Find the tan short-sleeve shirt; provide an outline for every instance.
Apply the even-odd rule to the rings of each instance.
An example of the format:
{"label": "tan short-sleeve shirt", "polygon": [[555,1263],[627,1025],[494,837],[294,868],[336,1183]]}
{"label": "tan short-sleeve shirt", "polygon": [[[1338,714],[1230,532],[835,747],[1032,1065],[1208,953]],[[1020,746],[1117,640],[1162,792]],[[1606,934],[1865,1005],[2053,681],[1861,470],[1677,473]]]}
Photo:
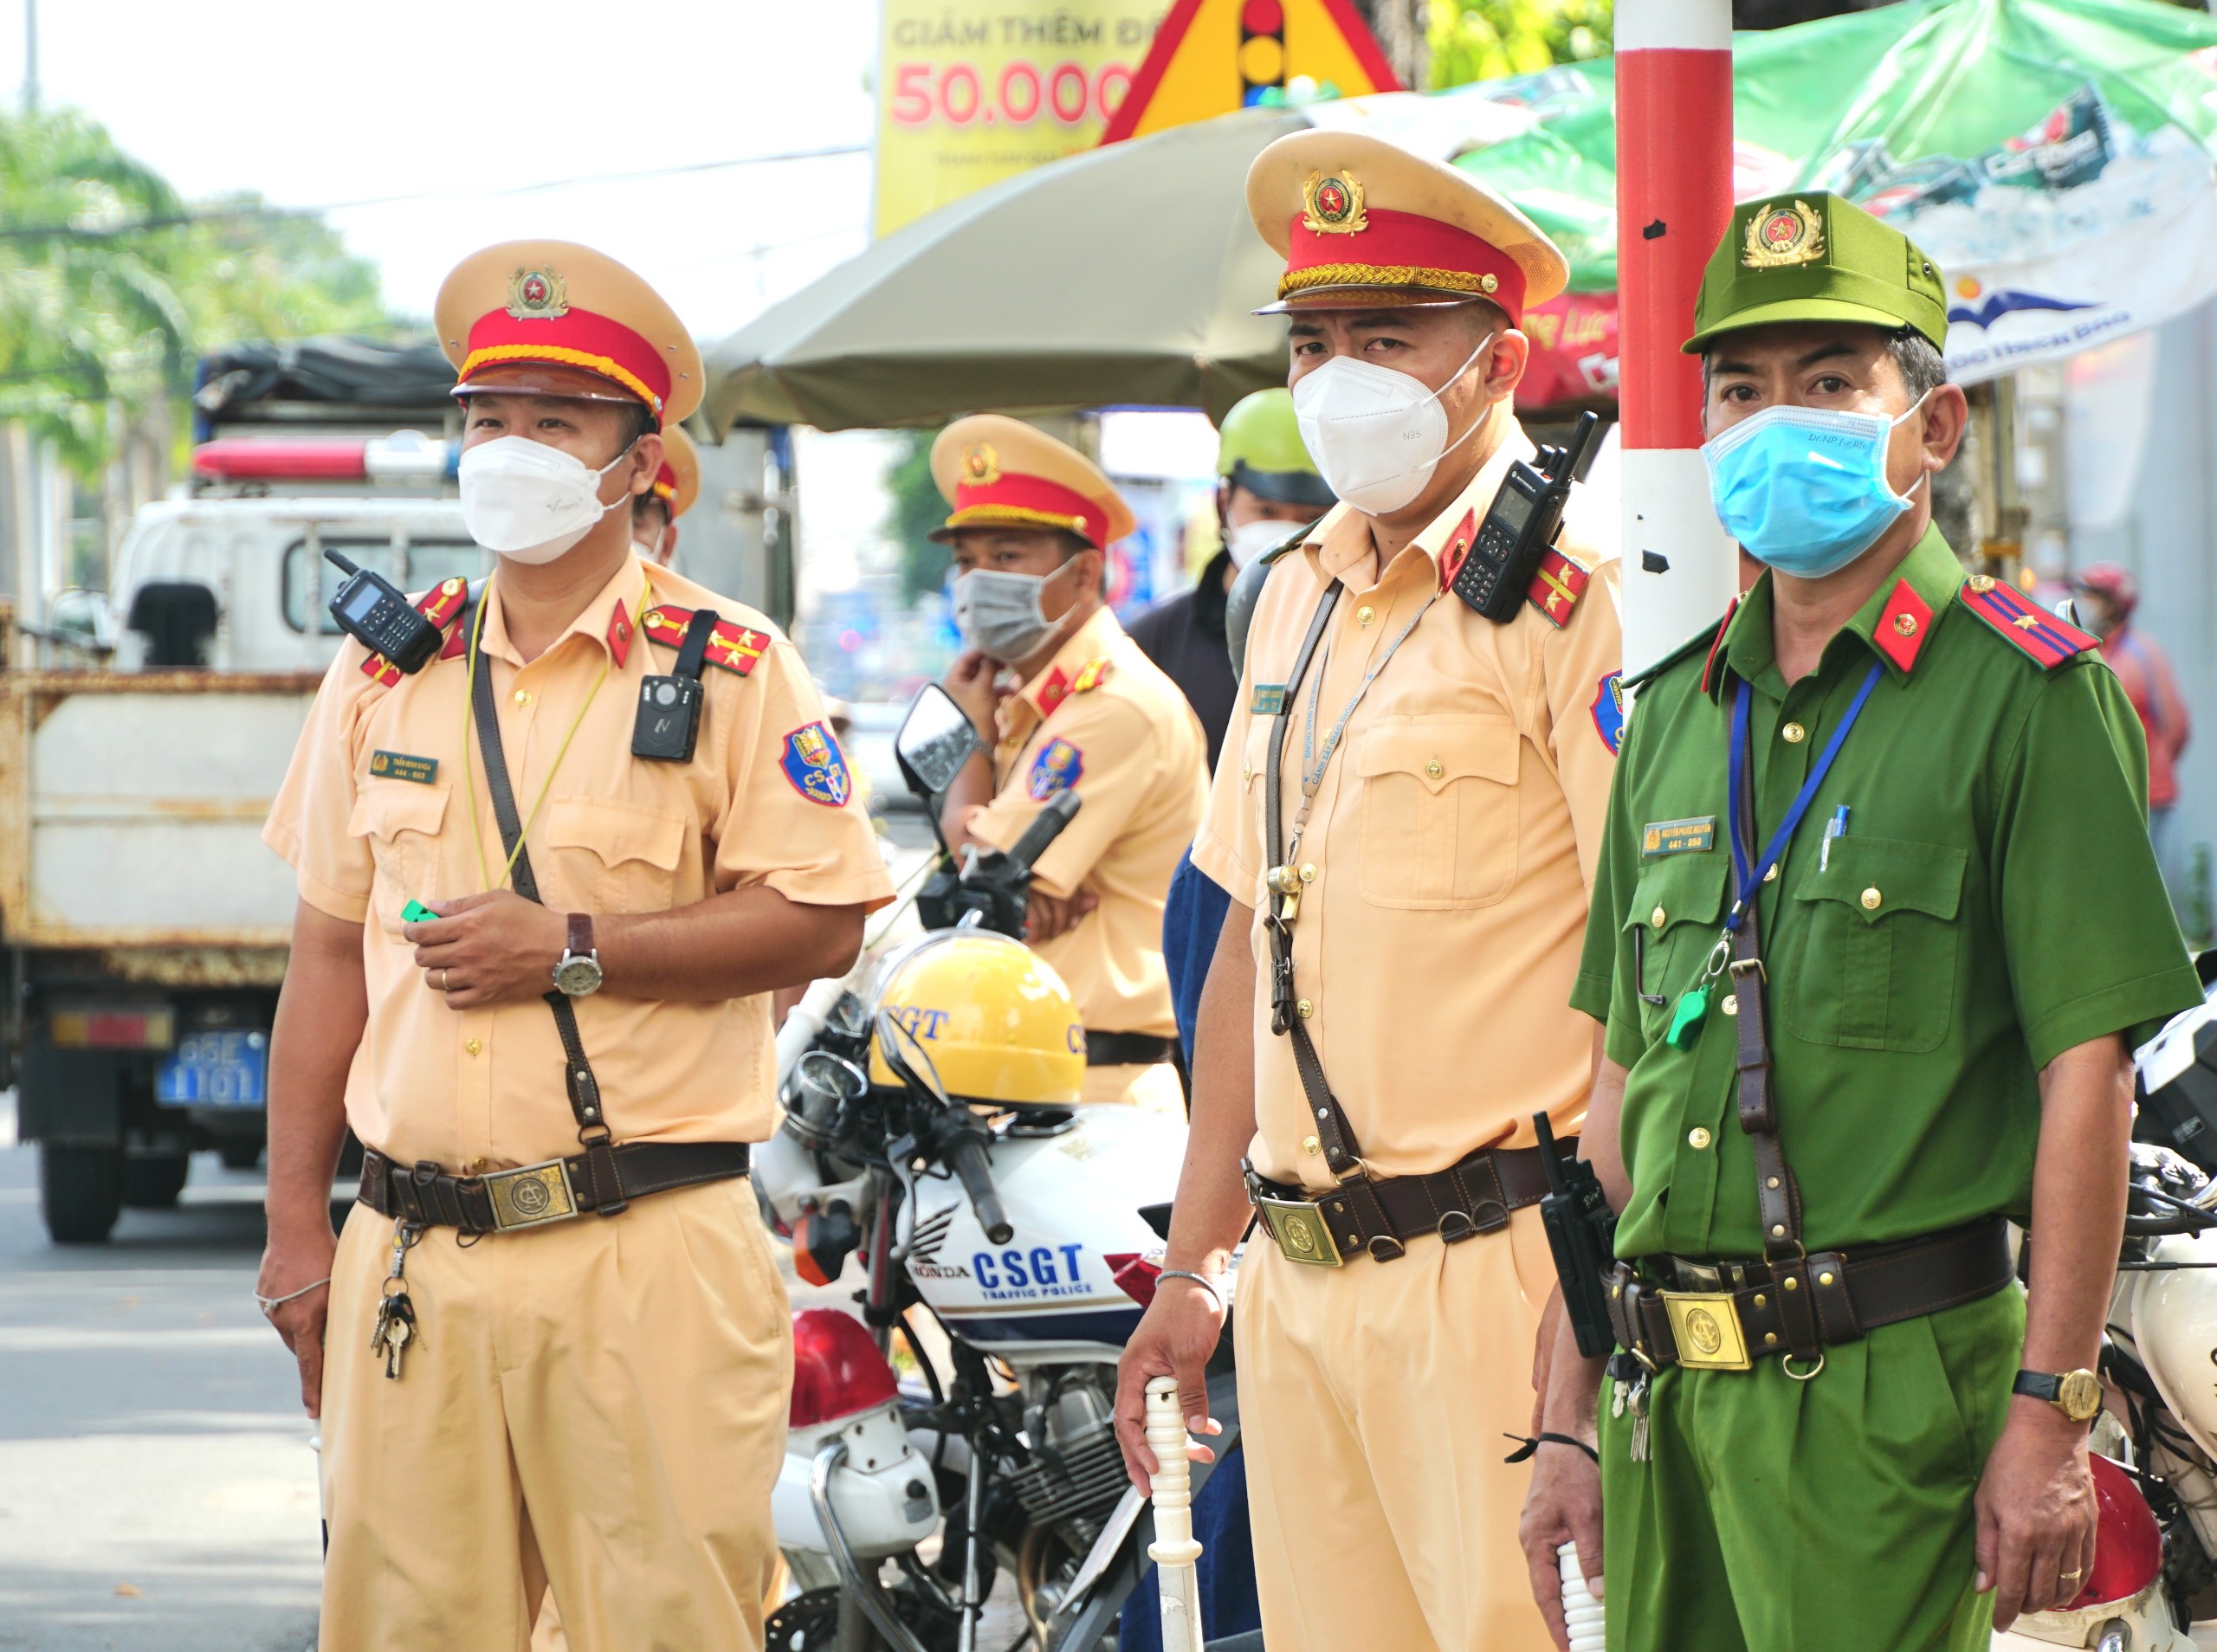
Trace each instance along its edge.
{"label": "tan short-sleeve shirt", "polygon": [[1082,810],[1038,863],[1036,880],[1051,895],[1091,891],[1100,905],[1071,930],[1034,948],[1065,978],[1089,1030],[1176,1036],[1161,940],[1162,918],[1169,881],[1203,816],[1207,798],[1206,740],[1185,697],[1103,608],[1072,635],[1046,668],[1002,703],[995,756],[996,796],[967,821],[973,835],[1005,849],[1015,842],[1047,799],[1068,786],[1080,793]]}
{"label": "tan short-sleeve shirt", "polygon": [[1545,1109],[1560,1129],[1580,1121],[1588,1086],[1593,1023],[1568,1009],[1621,721],[1616,694],[1621,643],[1613,527],[1574,495],[1560,545],[1587,574],[1576,602],[1559,601],[1560,627],[1528,602],[1506,625],[1488,622],[1441,586],[1441,563],[1483,518],[1510,461],[1535,452],[1515,424],[1470,486],[1382,571],[1364,518],[1339,507],[1272,570],[1250,629],[1246,668],[1193,855],[1198,867],[1255,909],[1257,1168],[1273,1179],[1330,1185],[1287,1038],[1270,1033],[1269,946],[1263,926],[1264,763],[1273,719],[1255,707],[1285,681],[1327,585],[1336,576],[1345,587],[1306,682],[1293,693],[1283,758],[1282,810],[1289,840],[1302,797],[1302,776],[1367,674],[1405,628],[1415,623],[1354,709],[1319,784],[1293,863],[1315,867],[1293,930],[1296,993],[1332,1090],[1346,1110],[1364,1157],[1384,1176],[1436,1172],[1485,1145],[1530,1143],[1532,1113]]}
{"label": "tan short-sleeve shirt", "polygon": [[[495,580],[483,615],[481,668],[490,671],[527,849],[543,900],[554,910],[624,914],[666,910],[755,883],[806,904],[882,906],[892,885],[800,656],[761,616],[675,574],[631,558],[555,645],[526,665],[507,640]],[[553,1016],[539,1001],[456,1012],[426,985],[402,932],[402,908],[499,886],[505,861],[474,733],[465,761],[467,661],[445,657],[386,687],[362,674],[363,649],[350,641],[325,677],[263,836],[295,869],[301,899],[336,919],[361,922],[370,1018],[346,1086],[348,1121],[362,1141],[404,1164],[430,1158],[450,1169],[524,1164],[577,1150]],[[576,1001],[580,1033],[618,1140],[761,1140],[775,1125],[769,997],[682,1003],[602,994]],[[642,678],[670,670],[675,652],[639,632],[639,615],[653,603],[714,608],[761,649],[747,676],[709,666],[695,759],[678,765],[633,758],[630,746]]]}

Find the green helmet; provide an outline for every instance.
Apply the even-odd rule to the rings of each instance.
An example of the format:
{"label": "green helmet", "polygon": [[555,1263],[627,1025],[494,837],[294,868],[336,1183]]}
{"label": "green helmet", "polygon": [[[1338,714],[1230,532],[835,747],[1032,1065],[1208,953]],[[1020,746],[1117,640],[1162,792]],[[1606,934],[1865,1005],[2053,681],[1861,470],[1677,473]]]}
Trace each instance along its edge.
{"label": "green helmet", "polygon": [[1335,502],[1335,497],[1320,476],[1301,439],[1289,390],[1274,387],[1251,394],[1232,407],[1221,423],[1218,470],[1219,477],[1265,500],[1327,509]]}

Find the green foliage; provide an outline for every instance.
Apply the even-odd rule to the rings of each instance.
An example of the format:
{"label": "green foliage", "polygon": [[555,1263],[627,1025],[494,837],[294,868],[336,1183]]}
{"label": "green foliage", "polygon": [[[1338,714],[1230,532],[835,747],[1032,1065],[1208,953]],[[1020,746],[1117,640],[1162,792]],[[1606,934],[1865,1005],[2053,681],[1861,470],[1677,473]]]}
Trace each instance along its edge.
{"label": "green foliage", "polygon": [[902,597],[911,603],[942,589],[949,561],[947,548],[927,537],[947,519],[947,507],[930,474],[929,454],[937,429],[908,433],[908,451],[887,474],[887,487],[892,501],[884,525],[885,534],[899,547]]}
{"label": "green foliage", "polygon": [[120,427],[190,389],[191,363],[200,351],[251,337],[285,338],[326,331],[390,331],[372,265],[346,255],[337,235],[314,218],[266,214],[253,197],[188,210],[162,177],[119,151],[104,128],[74,109],[0,115],[0,421],[22,421],[57,442],[71,467],[87,477],[108,457]]}
{"label": "green foliage", "polygon": [[1554,65],[1607,55],[1613,48],[1613,0],[1430,0],[1429,41],[1432,89],[1538,72]]}

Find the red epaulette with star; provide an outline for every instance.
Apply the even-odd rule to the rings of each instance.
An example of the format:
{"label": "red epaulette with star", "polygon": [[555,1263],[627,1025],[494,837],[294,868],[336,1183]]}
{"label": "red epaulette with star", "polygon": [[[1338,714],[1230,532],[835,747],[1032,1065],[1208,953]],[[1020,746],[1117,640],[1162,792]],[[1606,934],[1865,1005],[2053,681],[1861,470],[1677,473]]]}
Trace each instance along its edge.
{"label": "red epaulette with star", "polygon": [[[457,616],[466,598],[467,584],[462,578],[447,578],[418,598],[413,605],[435,628],[443,629]],[[359,666],[363,674],[383,686],[389,687],[400,681],[402,671],[380,654],[372,652]],[[452,638],[446,648],[452,652]]]}
{"label": "red epaulette with star", "polygon": [[1566,623],[1591,579],[1590,569],[1552,546],[1543,553],[1527,594],[1529,601],[1550,623],[1559,629]]}
{"label": "red epaulette with star", "polygon": [[1974,575],[1960,589],[1959,595],[1964,605],[2044,668],[2052,669],[2099,645],[2099,639],[2033,604],[2013,587],[1986,575]]}
{"label": "red epaulette with star", "polygon": [[[713,629],[706,654],[706,661],[743,677],[749,674],[771,640],[767,632],[758,632],[721,618]],[[695,610],[665,603],[647,610],[642,616],[642,629],[651,641],[674,648],[681,645]]]}

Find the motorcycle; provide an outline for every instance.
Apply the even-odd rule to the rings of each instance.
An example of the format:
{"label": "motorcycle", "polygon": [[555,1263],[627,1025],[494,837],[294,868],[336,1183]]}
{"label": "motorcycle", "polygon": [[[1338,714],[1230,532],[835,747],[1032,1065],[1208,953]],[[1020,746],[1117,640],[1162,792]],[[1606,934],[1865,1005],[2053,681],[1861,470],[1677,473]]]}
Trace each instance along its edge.
{"label": "motorcycle", "polygon": [[[771,1617],[766,1642],[782,1652],[974,1652],[984,1603],[999,1572],[1011,1571],[1037,1645],[1051,1652],[1095,1652],[1144,1563],[1143,1502],[1128,1484],[1111,1423],[1116,1358],[1152,1295],[1185,1141],[1182,1125],[1128,1107],[1076,1105],[1084,1029],[1061,981],[1021,943],[1031,867],[1082,805],[1068,791],[1053,799],[1011,851],[945,858],[918,902],[953,920],[890,952],[867,982],[818,982],[779,1032],[781,1128],[756,1156],[756,1187],[807,1279],[828,1285],[857,1252],[866,1263],[860,1315],[816,1308],[795,1315],[795,1383],[786,1455],[773,1496],[773,1525],[799,1593]],[[979,742],[966,718],[939,689],[924,689],[895,737],[895,758],[931,814]],[[1052,1103],[1005,1098],[1027,1073],[1063,1077]],[[1017,1074],[981,1107],[985,1072]]]}

